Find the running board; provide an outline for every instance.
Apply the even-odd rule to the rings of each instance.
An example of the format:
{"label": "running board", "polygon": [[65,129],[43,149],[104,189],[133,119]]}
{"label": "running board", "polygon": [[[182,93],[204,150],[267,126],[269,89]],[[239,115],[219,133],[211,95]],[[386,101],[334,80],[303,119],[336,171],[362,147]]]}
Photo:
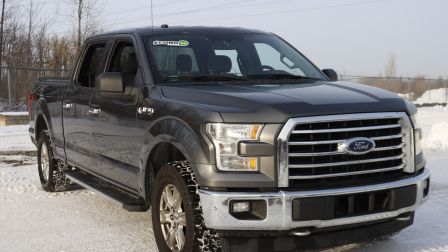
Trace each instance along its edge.
{"label": "running board", "polygon": [[76,169],[75,171],[67,172],[65,175],[67,178],[76,183],[87,189],[104,196],[121,205],[125,209],[131,212],[143,212],[148,210],[149,208],[143,199],[139,197],[124,191],[109,183],[99,179],[94,176]]}

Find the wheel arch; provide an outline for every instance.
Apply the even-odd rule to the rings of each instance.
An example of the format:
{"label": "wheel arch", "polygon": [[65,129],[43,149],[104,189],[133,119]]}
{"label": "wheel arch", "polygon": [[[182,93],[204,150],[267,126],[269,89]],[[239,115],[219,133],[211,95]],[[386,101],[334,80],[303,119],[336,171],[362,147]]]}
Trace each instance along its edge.
{"label": "wheel arch", "polygon": [[50,137],[53,136],[53,129],[51,123],[51,119],[46,115],[49,115],[49,111],[47,106],[43,99],[40,99],[36,110],[35,130],[35,136],[36,142],[38,142],[41,131],[46,129],[49,130]]}
{"label": "wheel arch", "polygon": [[156,144],[147,158],[145,169],[144,183],[145,197],[150,204],[151,200],[151,187],[154,183],[154,179],[157,174],[163,165],[170,162],[180,160],[189,160],[188,155],[182,147],[176,144],[168,142],[160,142]]}
{"label": "wheel arch", "polygon": [[151,187],[154,183],[154,177],[162,166],[169,162],[187,160],[190,164],[197,179],[200,185],[200,177],[195,164],[207,163],[214,162],[210,158],[211,149],[209,143],[205,141],[201,133],[196,132],[186,123],[175,118],[165,118],[155,123],[148,131],[145,141],[147,144],[143,149],[141,159],[144,177],[142,176],[140,188],[144,188],[143,195],[149,203],[150,201]]}
{"label": "wheel arch", "polygon": [[43,115],[38,115],[36,120],[35,133],[35,138],[37,143],[39,141],[40,133],[44,130],[48,129],[47,123]]}

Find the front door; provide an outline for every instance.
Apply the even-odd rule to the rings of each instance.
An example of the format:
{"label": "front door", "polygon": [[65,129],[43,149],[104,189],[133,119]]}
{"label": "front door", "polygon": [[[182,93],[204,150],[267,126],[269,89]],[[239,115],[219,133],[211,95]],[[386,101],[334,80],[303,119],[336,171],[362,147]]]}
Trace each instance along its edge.
{"label": "front door", "polygon": [[135,49],[131,40],[119,40],[114,45],[112,55],[106,66],[106,72],[114,72],[121,73],[124,87],[123,93],[112,95],[102,96],[100,91],[96,89],[92,99],[91,106],[97,109],[98,113],[97,117],[92,119],[92,138],[93,160],[101,173],[106,177],[121,185],[133,190],[138,190],[138,177],[140,164],[139,155],[142,144],[143,134],[137,120],[137,101],[141,91],[142,83],[142,77]]}

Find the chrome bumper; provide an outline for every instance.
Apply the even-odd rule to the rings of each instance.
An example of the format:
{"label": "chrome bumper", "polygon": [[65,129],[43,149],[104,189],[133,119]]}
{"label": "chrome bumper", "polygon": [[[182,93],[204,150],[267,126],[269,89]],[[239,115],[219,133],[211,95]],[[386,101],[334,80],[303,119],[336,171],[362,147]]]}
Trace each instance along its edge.
{"label": "chrome bumper", "polygon": [[[373,185],[348,188],[298,192],[283,191],[268,193],[258,193],[218,192],[203,190],[199,191],[206,228],[221,230],[289,230],[302,227],[307,227],[320,228],[352,224],[367,222],[397,217],[401,214],[415,211],[428,197],[423,197],[424,183],[430,176],[430,171],[427,168],[423,173],[415,177],[392,182]],[[353,217],[327,220],[292,221],[292,199],[299,198],[325,196],[349,194],[376,191],[406,186],[414,184],[417,186],[417,190],[416,203],[412,206],[392,211]],[[232,200],[248,200],[267,200],[267,217],[263,220],[239,220],[230,215],[229,210],[229,202]]]}

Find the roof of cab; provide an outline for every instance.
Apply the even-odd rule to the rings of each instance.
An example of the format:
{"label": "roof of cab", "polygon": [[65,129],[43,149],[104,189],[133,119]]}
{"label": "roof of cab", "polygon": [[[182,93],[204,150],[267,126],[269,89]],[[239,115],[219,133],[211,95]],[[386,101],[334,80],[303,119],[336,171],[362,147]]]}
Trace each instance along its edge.
{"label": "roof of cab", "polygon": [[91,37],[95,37],[119,34],[142,34],[140,35],[159,34],[207,34],[244,33],[267,33],[262,31],[253,29],[249,29],[236,27],[216,27],[194,26],[189,27],[183,26],[169,26],[165,28],[157,26],[158,27],[147,27],[126,29],[107,32],[96,34]]}

